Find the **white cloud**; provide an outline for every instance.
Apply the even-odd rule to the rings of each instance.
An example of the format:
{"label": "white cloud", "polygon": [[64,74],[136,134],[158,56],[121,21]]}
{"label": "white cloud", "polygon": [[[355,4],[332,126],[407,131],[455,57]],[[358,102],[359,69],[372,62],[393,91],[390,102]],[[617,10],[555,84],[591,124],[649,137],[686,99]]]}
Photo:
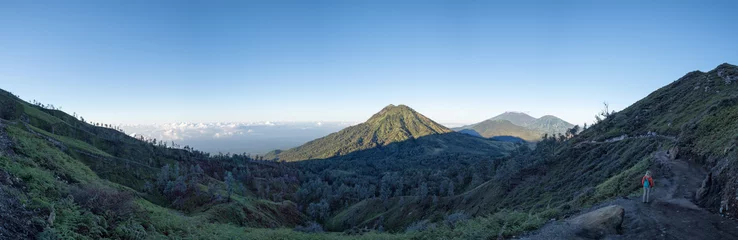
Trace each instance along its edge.
{"label": "white cloud", "polygon": [[[236,122],[196,123],[189,123],[185,122],[142,125],[141,124],[120,126],[127,132],[133,132],[132,136],[140,135],[149,138],[156,138],[157,140],[172,141],[179,141],[191,139],[223,138],[244,135],[270,135],[275,133],[272,131],[280,131],[280,134],[289,134],[290,129],[298,130],[301,129],[327,129],[336,130],[354,124],[352,123],[326,122],[278,122],[266,121],[264,122],[244,122],[240,123]],[[273,126],[282,126],[285,128],[274,128],[274,130],[266,130],[266,128],[272,129]]]}

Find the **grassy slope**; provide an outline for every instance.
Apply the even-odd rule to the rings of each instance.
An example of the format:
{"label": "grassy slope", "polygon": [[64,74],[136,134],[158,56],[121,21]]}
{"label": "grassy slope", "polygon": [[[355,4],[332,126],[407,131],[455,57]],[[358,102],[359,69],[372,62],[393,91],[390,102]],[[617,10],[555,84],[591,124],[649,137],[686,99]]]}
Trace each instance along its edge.
{"label": "grassy slope", "polygon": [[[738,125],[734,123],[738,116],[738,83],[719,76],[718,71],[738,79],[738,67],[725,64],[708,73],[694,72],[658,90],[624,110],[613,115],[573,139],[547,149],[540,145],[533,153],[510,159],[497,170],[496,178],[476,188],[450,198],[441,198],[436,205],[422,204],[415,200],[400,201],[394,198],[386,209],[379,200],[368,200],[347,208],[330,220],[327,226],[336,228],[355,219],[362,219],[364,224],[371,223],[383,215],[385,225],[394,230],[400,230],[409,223],[423,219],[438,221],[444,214],[432,209],[445,205],[446,215],[460,210],[477,216],[487,216],[504,209],[561,216],[612,198],[632,195],[638,191],[638,183],[643,172],[652,166],[652,156],[653,152],[679,148],[681,157],[703,162],[707,168],[712,167],[714,176],[712,188],[706,190],[705,205],[716,210],[727,202],[733,206],[736,186],[736,145],[738,141]],[[679,136],[675,140],[668,137],[655,137],[633,138],[618,142],[591,144],[585,143],[589,141],[600,141],[625,134],[632,136],[643,135],[650,131],[654,131],[667,136]]]}
{"label": "grassy slope", "polygon": [[586,132],[586,137],[603,139],[624,134],[637,135],[652,131],[662,134],[676,136],[678,140],[678,151],[681,158],[694,160],[701,163],[712,172],[712,178],[698,202],[709,209],[717,211],[721,208],[730,209],[724,213],[734,216],[738,215],[738,210],[729,206],[738,204],[734,196],[738,187],[736,183],[738,170],[738,154],[736,150],[738,143],[738,126],[735,122],[738,110],[738,67],[728,64],[723,64],[708,72],[694,71],[650,94],[645,98],[598,124],[595,130]]}
{"label": "grassy slope", "polygon": [[[79,121],[60,111],[41,109],[26,103],[3,91],[0,95],[0,115],[6,120],[0,120],[0,139],[9,144],[0,147],[0,175],[7,175],[13,184],[0,186],[0,191],[23,203],[29,209],[36,209],[31,218],[24,220],[19,217],[18,222],[33,221],[26,234],[54,235],[78,239],[108,237],[123,238],[127,237],[164,238],[172,237],[207,238],[293,239],[297,238],[316,239],[318,235],[302,234],[288,230],[246,230],[241,226],[264,227],[293,226],[303,220],[292,203],[276,203],[251,197],[235,196],[231,203],[205,206],[186,214],[166,208],[151,202],[147,194],[138,192],[145,179],[151,179],[158,169],[148,164],[176,161],[176,152],[158,159],[142,160],[134,156],[153,157],[162,156],[146,144],[113,130],[94,127]],[[134,195],[136,208],[143,210],[124,222],[115,222],[115,226],[107,225],[105,217],[91,212],[77,202],[65,200],[72,189],[93,187],[116,192],[127,192]],[[52,224],[46,220],[53,210],[57,220]]]}
{"label": "grassy slope", "polygon": [[331,134],[325,137],[314,140],[295,148],[280,152],[278,156],[280,160],[293,161],[312,159],[322,159],[337,156],[345,155],[354,152],[379,147],[386,146],[390,144],[416,139],[421,137],[440,134],[451,133],[452,131],[416,112],[407,106],[401,105],[397,106],[391,105],[382,110],[364,123],[346,128],[336,133]]}

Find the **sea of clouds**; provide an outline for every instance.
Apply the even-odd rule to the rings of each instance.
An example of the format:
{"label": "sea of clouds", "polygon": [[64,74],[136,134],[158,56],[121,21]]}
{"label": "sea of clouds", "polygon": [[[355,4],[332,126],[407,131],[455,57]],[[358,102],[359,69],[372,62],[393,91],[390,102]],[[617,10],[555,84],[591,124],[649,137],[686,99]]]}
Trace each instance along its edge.
{"label": "sea of clouds", "polygon": [[306,142],[330,134],[356,123],[342,122],[267,122],[218,123],[175,123],[124,125],[120,126],[124,131],[132,136],[142,136],[175,143],[182,146],[188,145],[199,150],[212,153],[239,153],[262,154],[275,149],[286,149],[298,146]]}

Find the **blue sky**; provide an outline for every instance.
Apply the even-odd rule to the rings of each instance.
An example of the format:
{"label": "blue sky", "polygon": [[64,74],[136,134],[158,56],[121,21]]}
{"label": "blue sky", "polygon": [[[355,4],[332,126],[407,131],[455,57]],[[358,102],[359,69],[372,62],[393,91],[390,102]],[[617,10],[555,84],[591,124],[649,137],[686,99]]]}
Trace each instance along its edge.
{"label": "blue sky", "polygon": [[523,111],[537,117],[550,113],[573,123],[591,122],[605,100],[615,109],[621,109],[692,70],[707,71],[724,62],[738,64],[737,4],[728,2],[639,1],[602,4],[592,1],[551,3],[528,1],[503,2],[493,1],[314,1],[227,2],[222,1],[75,1],[36,3],[2,0],[0,4],[0,87],[30,99],[61,106],[68,112],[76,112],[88,119],[108,123],[138,123],[242,121],[364,121],[387,104],[406,104],[440,123],[468,123],[480,121],[506,111]]}

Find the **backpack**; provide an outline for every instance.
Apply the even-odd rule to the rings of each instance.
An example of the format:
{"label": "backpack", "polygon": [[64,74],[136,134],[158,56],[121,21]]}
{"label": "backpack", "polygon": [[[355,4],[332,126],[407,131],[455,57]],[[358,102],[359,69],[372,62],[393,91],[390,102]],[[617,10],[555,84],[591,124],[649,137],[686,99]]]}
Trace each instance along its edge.
{"label": "backpack", "polygon": [[652,178],[650,177],[645,177],[645,181],[643,181],[643,183],[644,187],[648,188],[652,187],[650,185],[650,181],[652,181]]}

